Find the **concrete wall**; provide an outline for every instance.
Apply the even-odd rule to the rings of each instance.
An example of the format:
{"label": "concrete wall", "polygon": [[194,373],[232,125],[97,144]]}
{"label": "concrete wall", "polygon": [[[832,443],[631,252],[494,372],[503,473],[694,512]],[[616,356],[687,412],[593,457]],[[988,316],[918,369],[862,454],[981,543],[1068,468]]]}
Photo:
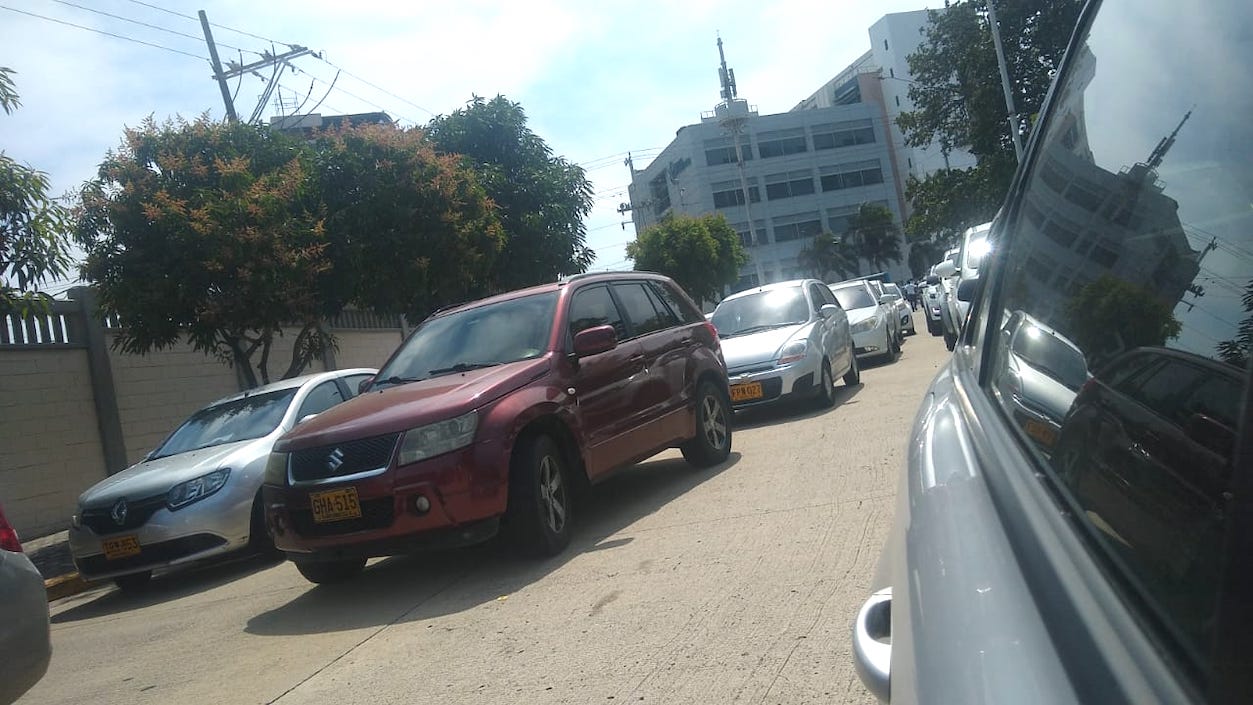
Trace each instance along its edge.
{"label": "concrete wall", "polygon": [[397,348],[403,340],[401,330],[341,330],[335,331],[339,347],[335,355],[338,369],[362,367],[379,368]]}
{"label": "concrete wall", "polygon": [[94,406],[86,349],[47,349],[0,349],[0,503],[21,536],[30,538],[64,528],[80,492],[107,475]]}

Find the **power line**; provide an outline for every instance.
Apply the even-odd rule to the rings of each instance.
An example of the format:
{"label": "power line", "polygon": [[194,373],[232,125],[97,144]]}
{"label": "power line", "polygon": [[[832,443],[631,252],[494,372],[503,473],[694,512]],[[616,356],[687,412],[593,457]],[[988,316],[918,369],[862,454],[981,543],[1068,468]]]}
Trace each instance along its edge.
{"label": "power line", "polygon": [[[341,87],[335,87],[339,92],[387,113],[388,109],[353,93]],[[310,75],[314,81],[330,87],[334,87],[333,85],[307,72],[297,68],[296,71]],[[419,121],[413,119],[396,111],[390,111],[398,117],[414,124],[420,124]]]}
{"label": "power line", "polygon": [[[273,44],[277,44],[290,47],[292,44],[261,36],[245,31],[214,23],[210,23],[211,26],[221,29],[229,31]],[[180,17],[194,21],[199,22],[198,18],[139,0],[128,0],[129,2]]]}
{"label": "power line", "polygon": [[[60,4],[142,26],[193,40],[198,43],[203,42],[203,37],[189,34],[157,25],[152,24],[88,7],[64,0],[52,0]],[[227,44],[218,41],[218,44],[241,52],[258,53]]]}
{"label": "power line", "polygon": [[9,11],[52,22],[123,40],[205,61],[209,58],[177,49],[117,34],[30,12],[9,7],[1,4],[0,9]]}
{"label": "power line", "polygon": [[358,81],[395,99],[399,100],[424,112],[434,117],[436,113],[407,99],[400,96],[338,66],[323,57],[319,56],[320,59],[329,66]]}

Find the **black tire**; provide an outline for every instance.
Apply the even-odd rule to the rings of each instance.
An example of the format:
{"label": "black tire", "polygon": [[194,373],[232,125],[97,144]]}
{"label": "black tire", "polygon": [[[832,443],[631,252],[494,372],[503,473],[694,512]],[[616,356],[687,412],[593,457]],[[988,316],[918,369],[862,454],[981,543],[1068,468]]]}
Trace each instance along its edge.
{"label": "black tire", "polygon": [[510,481],[506,520],[511,536],[521,550],[531,555],[542,557],[560,554],[570,542],[571,530],[573,487],[566,458],[560,447],[551,437],[542,434],[522,438],[514,452],[510,470]]}
{"label": "black tire", "polygon": [[829,361],[824,360],[820,371],[819,392],[816,398],[819,408],[829,408],[834,406],[836,398],[835,385],[833,374],[830,367]]}
{"label": "black tire", "polygon": [[929,317],[927,320],[927,328],[929,333],[933,336],[937,337],[943,335],[943,331],[942,324],[937,321],[932,321]]}
{"label": "black tire", "polygon": [[901,352],[903,339],[901,334],[900,333],[892,339],[889,348],[890,348],[891,356]]}
{"label": "black tire", "polygon": [[253,504],[248,545],[250,550],[257,555],[266,558],[278,558],[282,556],[282,552],[275,547],[272,536],[268,532],[265,521],[262,494],[259,490]]}
{"label": "black tire", "polygon": [[126,594],[137,594],[143,592],[149,585],[152,575],[152,570],[147,570],[142,572],[114,577],[113,581],[120,591]]}
{"label": "black tire", "polygon": [[296,561],[296,566],[301,575],[311,582],[317,584],[332,584],[342,582],[354,577],[363,571],[366,562],[366,558],[357,558],[332,561]]}
{"label": "black tire", "polygon": [[712,382],[707,380],[700,383],[697,388],[696,400],[697,430],[695,437],[680,446],[682,454],[687,462],[696,467],[709,467],[723,462],[729,455],[732,441],[731,406],[725,390]]}
{"label": "black tire", "polygon": [[843,380],[846,386],[857,386],[860,382],[860,369],[858,360],[852,347],[850,345],[850,367],[843,377]]}

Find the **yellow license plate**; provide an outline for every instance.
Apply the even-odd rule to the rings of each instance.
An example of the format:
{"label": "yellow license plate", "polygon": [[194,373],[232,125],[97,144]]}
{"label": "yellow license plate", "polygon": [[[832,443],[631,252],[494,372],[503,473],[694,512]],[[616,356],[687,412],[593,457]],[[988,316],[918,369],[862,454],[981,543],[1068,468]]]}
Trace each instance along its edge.
{"label": "yellow license plate", "polygon": [[1024,429],[1027,434],[1047,447],[1052,447],[1056,441],[1056,431],[1050,426],[1044,423],[1033,420],[1027,420],[1024,425]]}
{"label": "yellow license plate", "polygon": [[356,488],[351,487],[340,489],[311,493],[310,500],[314,521],[321,523],[360,518],[362,515]]}
{"label": "yellow license plate", "polygon": [[141,548],[137,536],[131,535],[103,539],[103,549],[106,560],[113,560],[120,559],[141,554]]}
{"label": "yellow license plate", "polygon": [[733,402],[749,401],[759,399],[765,395],[760,381],[751,383],[739,384],[730,386],[731,398]]}

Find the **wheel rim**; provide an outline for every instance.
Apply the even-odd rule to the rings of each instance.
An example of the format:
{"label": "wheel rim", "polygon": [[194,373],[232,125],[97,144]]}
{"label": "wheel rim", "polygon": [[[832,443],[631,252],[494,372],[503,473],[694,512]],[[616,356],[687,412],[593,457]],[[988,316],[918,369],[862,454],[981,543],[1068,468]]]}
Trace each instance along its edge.
{"label": "wheel rim", "polygon": [[720,450],[724,447],[727,439],[727,425],[723,406],[716,397],[710,395],[705,397],[702,403],[702,420],[703,430],[707,442],[712,448]]}
{"label": "wheel rim", "polygon": [[560,533],[566,523],[567,510],[565,489],[559,464],[551,455],[546,455],[540,460],[539,485],[541,505],[545,521],[552,533]]}

